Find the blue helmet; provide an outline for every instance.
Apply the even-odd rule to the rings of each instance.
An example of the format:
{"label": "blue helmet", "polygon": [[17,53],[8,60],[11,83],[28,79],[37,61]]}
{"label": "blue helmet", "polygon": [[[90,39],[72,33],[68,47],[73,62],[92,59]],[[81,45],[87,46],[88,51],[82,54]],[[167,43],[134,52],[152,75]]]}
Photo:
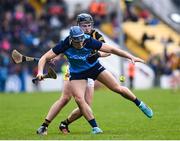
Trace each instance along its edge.
{"label": "blue helmet", "polygon": [[85,39],[84,31],[78,26],[73,26],[70,28],[70,34],[69,32],[70,36],[70,37],[73,41],[78,42],[83,42]]}

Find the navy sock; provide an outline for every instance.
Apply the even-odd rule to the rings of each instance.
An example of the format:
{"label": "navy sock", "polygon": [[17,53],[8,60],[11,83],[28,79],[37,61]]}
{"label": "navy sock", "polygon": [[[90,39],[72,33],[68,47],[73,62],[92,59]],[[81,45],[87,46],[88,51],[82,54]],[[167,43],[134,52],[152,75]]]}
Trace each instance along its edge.
{"label": "navy sock", "polygon": [[48,124],[44,123],[43,122],[42,126],[47,127],[48,127]]}
{"label": "navy sock", "polygon": [[70,123],[68,119],[67,119],[63,121],[64,124],[69,125],[71,122]]}
{"label": "navy sock", "polygon": [[139,106],[141,102],[140,100],[136,98],[133,102],[137,105],[135,106]]}
{"label": "navy sock", "polygon": [[47,119],[45,119],[44,124],[43,122],[42,126],[48,127],[51,121],[50,121]]}
{"label": "navy sock", "polygon": [[88,121],[91,126],[93,127],[97,127],[97,124],[95,119],[90,120]]}

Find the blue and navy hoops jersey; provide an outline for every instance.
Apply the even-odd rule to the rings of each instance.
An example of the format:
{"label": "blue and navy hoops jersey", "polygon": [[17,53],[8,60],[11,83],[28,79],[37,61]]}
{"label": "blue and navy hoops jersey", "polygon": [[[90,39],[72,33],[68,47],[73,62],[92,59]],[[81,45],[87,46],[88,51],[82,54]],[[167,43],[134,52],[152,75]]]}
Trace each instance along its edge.
{"label": "blue and navy hoops jersey", "polygon": [[98,63],[98,60],[92,64],[91,64],[87,62],[87,58],[91,53],[94,50],[99,50],[101,48],[102,44],[103,43],[94,39],[88,35],[85,35],[85,39],[86,38],[84,42],[85,42],[84,46],[80,49],[77,49],[72,46],[69,41],[69,36],[64,40],[61,41],[52,49],[54,53],[58,55],[58,54],[63,53],[67,58],[69,62],[69,69],[71,73],[79,73],[83,71],[87,70],[94,66]]}

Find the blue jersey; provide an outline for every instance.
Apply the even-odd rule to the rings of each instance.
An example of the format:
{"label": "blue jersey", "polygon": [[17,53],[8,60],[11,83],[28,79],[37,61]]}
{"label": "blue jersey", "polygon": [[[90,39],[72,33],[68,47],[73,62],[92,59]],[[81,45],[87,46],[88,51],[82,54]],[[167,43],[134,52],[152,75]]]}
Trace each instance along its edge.
{"label": "blue jersey", "polygon": [[99,50],[101,48],[102,44],[103,43],[94,39],[88,35],[85,35],[85,38],[84,45],[81,49],[77,49],[73,47],[70,43],[69,38],[69,36],[64,40],[61,41],[52,49],[54,53],[58,55],[58,54],[63,53],[67,58],[69,63],[69,67],[70,73],[79,73],[81,72],[89,69],[96,65],[99,61],[98,60],[92,64],[91,64],[87,62],[87,58],[91,53],[94,50]]}

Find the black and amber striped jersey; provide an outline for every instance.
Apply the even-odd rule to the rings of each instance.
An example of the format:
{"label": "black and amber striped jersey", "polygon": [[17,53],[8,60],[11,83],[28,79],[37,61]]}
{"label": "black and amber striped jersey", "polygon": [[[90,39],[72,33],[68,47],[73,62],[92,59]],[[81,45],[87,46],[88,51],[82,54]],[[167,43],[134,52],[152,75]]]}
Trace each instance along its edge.
{"label": "black and amber striped jersey", "polygon": [[90,35],[91,37],[97,40],[105,43],[105,41],[103,37],[99,32],[94,29],[93,29]]}

